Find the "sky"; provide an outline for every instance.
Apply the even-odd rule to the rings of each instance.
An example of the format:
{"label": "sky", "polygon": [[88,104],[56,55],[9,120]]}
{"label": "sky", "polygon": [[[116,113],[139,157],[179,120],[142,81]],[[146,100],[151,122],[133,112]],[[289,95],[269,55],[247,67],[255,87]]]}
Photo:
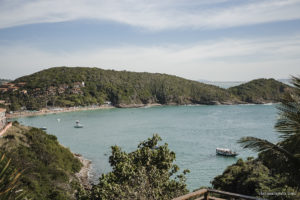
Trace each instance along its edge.
{"label": "sky", "polygon": [[55,66],[70,66],[97,67],[105,69],[123,70],[141,72],[166,73],[194,80],[225,81],[246,81],[258,78],[273,78],[280,79],[300,75],[300,0],[0,0],[0,78],[6,78],[13,79]]}

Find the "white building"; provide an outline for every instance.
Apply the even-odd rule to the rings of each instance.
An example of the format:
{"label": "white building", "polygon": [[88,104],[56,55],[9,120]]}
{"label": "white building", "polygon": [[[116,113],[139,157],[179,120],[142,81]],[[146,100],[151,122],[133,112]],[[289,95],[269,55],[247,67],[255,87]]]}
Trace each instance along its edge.
{"label": "white building", "polygon": [[105,100],[104,105],[111,105],[112,104],[111,101],[106,101]]}

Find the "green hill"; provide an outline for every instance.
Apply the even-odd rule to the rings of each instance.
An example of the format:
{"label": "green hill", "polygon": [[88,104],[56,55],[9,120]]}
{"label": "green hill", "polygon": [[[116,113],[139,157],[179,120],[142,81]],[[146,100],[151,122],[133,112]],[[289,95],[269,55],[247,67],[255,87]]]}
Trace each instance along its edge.
{"label": "green hill", "polygon": [[258,104],[263,103],[268,103],[279,102],[286,90],[287,90],[291,87],[281,82],[277,81],[274,79],[258,79],[233,87],[229,88],[228,91],[239,98],[239,100],[249,103],[254,103]]}
{"label": "green hill", "polygon": [[220,104],[254,103],[277,102],[282,94],[289,86],[272,79],[259,79],[232,88],[226,89],[211,85],[189,80],[175,76],[165,74],[153,73],[142,73],[123,71],[105,70],[97,68],[75,67],[55,67],[38,72],[27,76],[21,77],[12,82],[13,85],[4,85],[0,86],[0,99],[10,103],[9,109],[14,110],[26,109],[31,110],[38,110],[47,106],[62,107],[97,105],[101,105],[108,101],[113,105],[119,107],[132,107],[147,104],[157,103],[166,105],[201,104],[209,105]]}
{"label": "green hill", "polygon": [[74,68],[66,67],[55,67],[16,79],[13,83],[21,88],[14,91],[9,91],[1,94],[1,97],[11,102],[13,110],[17,110],[22,106],[26,106],[27,109],[38,109],[46,106],[78,106],[98,104],[102,104],[106,101],[111,101],[113,105],[120,106],[132,104],[147,104],[151,103],[170,104],[211,104],[222,103],[235,100],[226,90],[218,87],[197,82],[165,74],[141,73],[123,71],[105,70],[97,68],[90,68],[78,67]]}
{"label": "green hill", "polygon": [[26,195],[31,199],[36,200],[44,199],[42,200],[67,199],[75,199],[75,193],[79,182],[75,175],[75,173],[79,171],[82,165],[78,159],[74,157],[70,150],[60,145],[57,140],[56,136],[47,134],[40,129],[22,126],[16,123],[0,138],[0,152],[5,153],[7,157],[11,158],[11,166],[20,171],[23,170],[20,180],[20,187],[26,191]]}

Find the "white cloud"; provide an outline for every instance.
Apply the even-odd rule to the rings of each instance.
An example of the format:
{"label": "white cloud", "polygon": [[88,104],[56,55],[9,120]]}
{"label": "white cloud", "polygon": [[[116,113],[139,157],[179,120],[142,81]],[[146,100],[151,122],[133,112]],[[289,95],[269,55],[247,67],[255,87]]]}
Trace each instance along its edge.
{"label": "white cloud", "polygon": [[115,48],[84,50],[76,52],[62,52],[51,53],[27,46],[4,46],[0,47],[0,61],[1,77],[11,78],[15,78],[19,76],[29,74],[48,67],[59,66],[81,66],[98,67],[106,69],[111,68],[118,70],[143,71],[165,73],[172,74],[192,79],[223,80],[248,80],[261,77],[265,77],[284,78],[290,75],[300,75],[300,59],[298,55],[300,54],[300,36],[294,36],[287,40],[280,38],[271,38],[268,40],[235,40],[229,39],[217,41],[209,41],[189,46],[177,46],[179,45],[145,47],[137,46],[126,46]]}
{"label": "white cloud", "polygon": [[2,0],[0,3],[0,28],[4,28],[27,24],[59,22],[81,19],[109,20],[134,26],[153,30],[157,30],[181,28],[203,28],[207,29],[229,27],[269,22],[296,19],[300,19],[300,0],[254,0],[248,1],[226,0],[206,0],[202,1],[196,0],[150,0],[74,0],[45,0],[41,1],[35,0]]}

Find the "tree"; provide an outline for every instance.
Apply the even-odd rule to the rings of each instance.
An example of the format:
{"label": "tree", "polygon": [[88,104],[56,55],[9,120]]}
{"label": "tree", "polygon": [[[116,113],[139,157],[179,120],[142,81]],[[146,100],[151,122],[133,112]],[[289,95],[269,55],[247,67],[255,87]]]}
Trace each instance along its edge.
{"label": "tree", "polygon": [[[273,173],[273,169],[270,168],[264,165],[262,161],[258,159],[248,158],[248,160],[244,162],[241,158],[234,164],[226,168],[222,175],[215,177],[212,184],[215,189],[220,189],[225,191],[254,196],[259,196],[268,199],[288,199],[293,200],[296,198],[295,194],[297,194],[297,188],[287,185],[288,180],[289,182],[289,177],[284,176],[283,174],[279,174]],[[274,195],[276,194],[282,194],[280,195]]]}
{"label": "tree", "polygon": [[[243,137],[238,142],[245,148],[249,148],[258,152],[258,158],[244,162],[240,160],[235,164],[227,168],[222,175],[215,177],[212,183],[214,188],[240,193],[258,196],[262,196],[269,199],[300,199],[300,194],[299,190],[300,186],[300,78],[293,77],[292,81],[295,87],[286,94],[277,107],[279,111],[279,118],[275,124],[275,128],[278,132],[280,141],[275,144],[266,140],[254,137]],[[271,195],[265,194],[270,193]]]}
{"label": "tree", "polygon": [[[245,148],[249,148],[261,153],[260,156],[263,157],[267,157],[264,155],[276,154],[282,162],[282,166],[289,171],[293,171],[293,176],[296,175],[300,179],[300,78],[293,77],[292,81],[295,87],[295,89],[286,94],[284,98],[281,100],[281,104],[277,106],[279,113],[279,118],[275,124],[275,128],[278,132],[280,141],[276,144],[274,144],[266,140],[261,139],[253,137],[247,137],[241,138],[238,142]],[[270,162],[264,162],[269,164],[271,167]]]}
{"label": "tree", "polygon": [[109,161],[112,167],[112,172],[102,175],[99,180],[99,184],[92,187],[91,199],[146,199],[150,200],[159,199],[170,199],[184,194],[188,192],[185,182],[185,175],[189,171],[184,169],[183,174],[175,175],[179,170],[179,167],[173,163],[175,159],[175,153],[169,150],[168,145],[166,144],[158,146],[158,142],[162,139],[157,135],[153,135],[153,137],[139,144],[136,151],[129,153],[124,152],[117,146],[112,146],[112,154],[109,158]]}

